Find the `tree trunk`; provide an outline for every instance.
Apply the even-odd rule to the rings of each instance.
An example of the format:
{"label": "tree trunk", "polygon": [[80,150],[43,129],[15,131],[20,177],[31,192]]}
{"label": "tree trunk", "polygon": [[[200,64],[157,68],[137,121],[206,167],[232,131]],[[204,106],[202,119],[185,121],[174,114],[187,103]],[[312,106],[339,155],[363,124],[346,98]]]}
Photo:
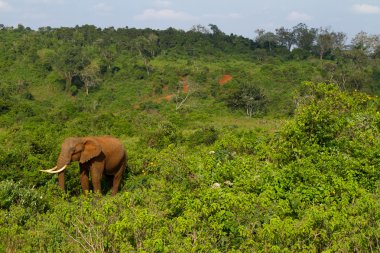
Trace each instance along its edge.
{"label": "tree trunk", "polygon": [[320,60],[324,59],[323,58],[324,52],[322,49],[320,52]]}
{"label": "tree trunk", "polygon": [[86,95],[89,95],[89,85],[90,87],[89,81],[85,79],[84,81],[86,93]]}
{"label": "tree trunk", "polygon": [[148,76],[150,75],[149,67],[147,59],[144,57],[144,65],[145,65]]}

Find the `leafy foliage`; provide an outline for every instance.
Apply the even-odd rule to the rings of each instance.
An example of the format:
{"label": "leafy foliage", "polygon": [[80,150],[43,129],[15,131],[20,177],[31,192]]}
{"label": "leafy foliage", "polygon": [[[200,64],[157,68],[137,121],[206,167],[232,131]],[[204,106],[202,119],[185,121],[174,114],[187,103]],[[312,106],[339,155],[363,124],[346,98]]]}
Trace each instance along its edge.
{"label": "leafy foliage", "polygon": [[[216,25],[210,25],[210,30],[199,26],[187,32],[171,28],[163,31],[149,29],[80,27],[70,28],[41,28],[37,31],[20,27],[13,29],[0,26],[0,142],[0,251],[15,252],[330,252],[379,251],[380,218],[379,183],[380,121],[378,91],[378,59],[367,51],[345,50],[325,45],[322,57],[313,44],[318,37],[318,30],[300,24],[292,29],[282,29],[253,40],[223,33]],[[115,196],[81,196],[77,164],[70,165],[66,174],[67,193],[58,190],[55,177],[43,174],[38,170],[54,167],[61,141],[66,137],[80,135],[115,135],[123,141],[128,152],[128,172],[123,180],[122,190]],[[188,98],[178,111],[172,94],[180,94]],[[238,109],[251,110],[253,118],[231,109],[226,104]],[[219,82],[224,75],[230,76],[227,82]],[[296,44],[299,48],[289,51]],[[332,80],[337,84],[325,84]],[[324,30],[324,35],[332,35]]]}
{"label": "leafy foliage", "polygon": [[229,107],[236,109],[241,108],[246,111],[246,114],[250,117],[265,112],[266,100],[265,96],[261,90],[256,86],[251,84],[249,85],[245,84],[236,89],[227,99],[227,103]]}

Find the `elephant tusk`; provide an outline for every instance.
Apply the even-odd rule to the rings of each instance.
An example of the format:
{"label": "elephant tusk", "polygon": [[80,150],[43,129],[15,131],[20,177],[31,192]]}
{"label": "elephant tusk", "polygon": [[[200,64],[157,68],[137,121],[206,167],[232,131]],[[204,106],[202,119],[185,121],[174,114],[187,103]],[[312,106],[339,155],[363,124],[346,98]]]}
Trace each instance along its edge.
{"label": "elephant tusk", "polygon": [[56,166],[52,168],[47,170],[39,170],[43,172],[48,172],[56,170],[57,166]]}
{"label": "elephant tusk", "polygon": [[61,169],[57,170],[51,170],[53,169],[49,170],[45,170],[42,172],[46,172],[51,174],[55,174],[60,172],[64,170],[65,170],[65,169],[67,165],[64,165]]}

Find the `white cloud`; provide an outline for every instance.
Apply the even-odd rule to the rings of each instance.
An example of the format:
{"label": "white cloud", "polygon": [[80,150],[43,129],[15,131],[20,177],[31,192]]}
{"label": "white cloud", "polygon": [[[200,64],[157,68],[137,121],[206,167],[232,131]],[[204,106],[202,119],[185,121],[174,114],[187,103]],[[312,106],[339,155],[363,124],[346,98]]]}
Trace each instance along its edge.
{"label": "white cloud", "polygon": [[364,4],[356,4],[352,6],[352,10],[357,13],[364,14],[380,14],[380,7],[372,5]]}
{"label": "white cloud", "polygon": [[313,18],[309,15],[304,13],[301,13],[296,11],[292,11],[287,17],[288,20],[293,21],[307,21],[312,19]]}
{"label": "white cloud", "polygon": [[5,1],[4,0],[0,0],[0,12],[3,11],[7,11],[11,10],[11,5]]}
{"label": "white cloud", "polygon": [[135,16],[136,21],[137,20],[177,20],[186,21],[197,20],[198,18],[184,12],[172,10],[170,9],[162,9],[158,10],[154,9],[145,9],[142,14]]}

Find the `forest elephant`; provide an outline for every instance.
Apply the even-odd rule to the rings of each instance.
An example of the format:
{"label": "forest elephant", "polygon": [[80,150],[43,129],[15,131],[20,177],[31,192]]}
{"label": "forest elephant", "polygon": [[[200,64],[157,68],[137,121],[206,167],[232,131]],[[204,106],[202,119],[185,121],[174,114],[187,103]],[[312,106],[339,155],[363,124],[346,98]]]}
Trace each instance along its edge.
{"label": "forest elephant", "polygon": [[127,162],[127,154],[120,140],[109,136],[102,136],[100,137],[70,137],[65,139],[61,147],[61,151],[55,167],[48,170],[41,170],[41,171],[53,174],[58,173],[58,179],[59,185],[62,190],[65,190],[64,173],[66,166],[70,164],[73,161],[79,161],[80,169],[80,181],[84,195],[89,191],[89,176],[90,174],[93,186],[93,191],[96,193],[101,193],[101,181],[104,175],[109,179],[109,183],[112,191],[112,195],[115,195],[118,191]]}

